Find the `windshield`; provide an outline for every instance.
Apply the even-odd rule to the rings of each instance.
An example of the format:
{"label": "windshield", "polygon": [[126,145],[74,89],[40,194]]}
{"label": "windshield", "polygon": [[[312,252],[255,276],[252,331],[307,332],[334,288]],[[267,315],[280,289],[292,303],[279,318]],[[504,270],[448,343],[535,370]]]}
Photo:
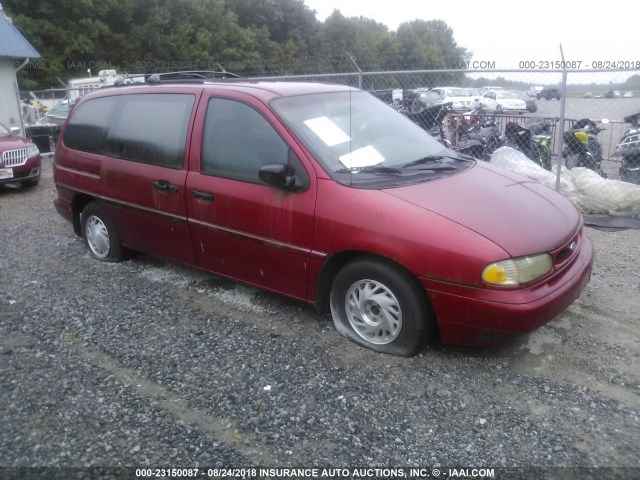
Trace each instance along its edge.
{"label": "windshield", "polygon": [[72,105],[68,102],[60,102],[60,103],[53,107],[48,113],[49,116],[53,116],[56,115],[60,116],[64,116],[66,117],[70,111]]}
{"label": "windshield", "polygon": [[10,132],[4,125],[0,124],[0,135],[9,135],[10,133]]}
{"label": "windshield", "polygon": [[501,92],[496,92],[497,97],[503,99],[517,99],[519,98],[518,95],[512,92],[509,92],[503,91]]}
{"label": "windshield", "polygon": [[366,92],[355,90],[351,91],[323,93],[277,98],[271,102],[274,110],[296,134],[314,156],[335,179],[351,184],[372,179],[376,175],[378,183],[383,177],[414,176],[422,170],[413,168],[401,171],[407,164],[426,158],[458,157],[456,153],[446,148],[409,119]]}

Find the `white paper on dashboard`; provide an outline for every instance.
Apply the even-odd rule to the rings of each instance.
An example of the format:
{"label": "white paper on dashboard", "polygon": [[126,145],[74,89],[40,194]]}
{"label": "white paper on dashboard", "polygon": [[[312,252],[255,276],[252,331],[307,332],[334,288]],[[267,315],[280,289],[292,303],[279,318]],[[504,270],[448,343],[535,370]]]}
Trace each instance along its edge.
{"label": "white paper on dashboard", "polygon": [[304,124],[308,127],[328,146],[332,146],[349,141],[350,137],[337,125],[332,120],[325,116],[322,116],[304,121]]}
{"label": "white paper on dashboard", "polygon": [[369,145],[339,157],[340,162],[348,168],[358,168],[375,165],[382,163],[385,159],[373,146]]}

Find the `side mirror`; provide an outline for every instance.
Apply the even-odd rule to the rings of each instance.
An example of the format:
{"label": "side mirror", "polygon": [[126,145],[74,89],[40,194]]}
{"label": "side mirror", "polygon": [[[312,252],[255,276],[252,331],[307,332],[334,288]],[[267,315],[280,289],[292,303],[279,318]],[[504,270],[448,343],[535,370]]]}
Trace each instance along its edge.
{"label": "side mirror", "polygon": [[269,185],[286,190],[294,190],[296,184],[296,180],[293,169],[285,164],[279,163],[277,164],[271,164],[261,167],[259,171],[259,176],[260,180]]}
{"label": "side mirror", "polygon": [[15,135],[19,135],[21,131],[19,127],[10,127],[10,133]]}

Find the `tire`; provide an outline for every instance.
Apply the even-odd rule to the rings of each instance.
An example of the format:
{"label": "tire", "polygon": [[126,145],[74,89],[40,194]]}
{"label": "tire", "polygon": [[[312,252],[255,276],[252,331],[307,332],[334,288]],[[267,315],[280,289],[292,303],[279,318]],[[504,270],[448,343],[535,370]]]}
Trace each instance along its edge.
{"label": "tire", "polygon": [[532,160],[537,164],[549,171],[551,170],[551,157],[547,151],[543,148],[535,144],[532,150]]}
{"label": "tire", "polygon": [[414,99],[411,104],[409,109],[411,114],[418,114],[425,110],[425,107],[423,103],[418,99]]}
{"label": "tire", "polygon": [[565,156],[564,154],[565,160],[565,165],[567,169],[570,169],[583,166],[582,161],[579,155],[575,154],[566,154]]}
{"label": "tire", "polygon": [[426,293],[416,279],[403,269],[388,261],[367,256],[353,260],[340,270],[333,281],[330,297],[331,312],[337,331],[357,344],[378,352],[401,356],[414,356],[432,336],[435,330],[435,322],[429,306]]}
{"label": "tire", "polygon": [[106,262],[118,262],[124,259],[125,255],[125,250],[120,241],[119,236],[111,219],[103,208],[97,202],[91,202],[83,209],[81,217],[82,235],[91,255],[98,260]]}
{"label": "tire", "polygon": [[542,165],[546,170],[551,171],[552,167],[552,159],[550,154],[545,150],[543,150],[542,153],[541,157]]}

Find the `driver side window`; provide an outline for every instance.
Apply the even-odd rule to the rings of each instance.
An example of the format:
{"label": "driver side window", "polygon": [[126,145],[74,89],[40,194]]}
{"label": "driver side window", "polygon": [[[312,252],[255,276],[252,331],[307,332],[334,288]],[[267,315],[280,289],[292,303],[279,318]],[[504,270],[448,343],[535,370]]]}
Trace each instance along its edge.
{"label": "driver side window", "polygon": [[272,126],[258,111],[240,101],[219,98],[209,100],[204,128],[201,169],[203,173],[253,183],[263,183],[259,178],[258,173],[261,167],[271,164],[280,163],[286,164],[288,159],[288,147]]}

